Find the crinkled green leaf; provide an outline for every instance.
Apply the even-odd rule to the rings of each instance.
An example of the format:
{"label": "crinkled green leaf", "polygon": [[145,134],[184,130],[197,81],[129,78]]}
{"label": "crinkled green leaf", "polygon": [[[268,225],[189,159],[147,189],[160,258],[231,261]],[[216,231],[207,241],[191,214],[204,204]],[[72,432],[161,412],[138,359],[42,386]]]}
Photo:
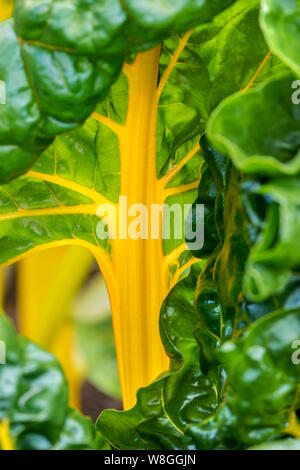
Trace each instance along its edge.
{"label": "crinkled green leaf", "polygon": [[258,238],[252,250],[249,258],[245,276],[245,292],[247,297],[253,301],[263,301],[269,298],[273,295],[282,293],[296,272],[300,262],[299,243],[300,217],[300,184],[298,178],[277,178],[265,184],[253,187],[253,192],[261,197],[261,202],[266,205],[266,218],[263,224],[261,233]]}
{"label": "crinkled green leaf", "polygon": [[94,425],[90,419],[79,414],[77,411],[70,409],[68,413],[62,430],[59,438],[52,450],[107,450],[110,448],[100,433],[96,433]]}
{"label": "crinkled green leaf", "polygon": [[232,4],[235,0],[209,0],[167,0],[163,2],[160,0],[123,0],[122,4],[128,14],[129,22],[127,32],[129,36],[129,42],[133,48],[139,50],[144,47],[142,43],[149,45],[159,42],[167,36],[189,30],[198,24],[208,22],[218,13]]}
{"label": "crinkled green leaf", "polygon": [[[197,203],[203,202],[206,208],[205,221],[205,241],[203,249],[194,254],[200,258],[208,258],[206,266],[199,277],[195,297],[195,301],[201,324],[198,333],[202,338],[203,343],[207,343],[208,350],[212,346],[214,351],[215,346],[235,336],[241,327],[238,317],[242,298],[241,293],[246,262],[249,254],[250,242],[247,227],[248,222],[240,200],[239,185],[241,181],[241,175],[224,156],[212,149],[208,144],[206,138],[202,138],[201,145],[205,163],[199,188]],[[204,353],[210,355],[209,350]]]}
{"label": "crinkled green leaf", "polygon": [[76,127],[84,121],[93,110],[98,102],[104,95],[120,70],[123,60],[115,60],[111,63],[100,59],[92,60],[88,57],[53,49],[34,44],[19,41],[13,27],[13,20],[8,20],[0,24],[0,44],[1,50],[0,75],[6,86],[6,104],[1,106],[0,136],[1,148],[1,181],[5,182],[25,172],[51,142],[56,135]]}
{"label": "crinkled green leaf", "polygon": [[7,364],[0,367],[1,395],[1,420],[6,417],[10,422],[12,436],[17,440],[18,448],[33,448],[37,445],[49,448],[57,439],[65,419],[68,396],[67,384],[59,365],[52,355],[24,338],[17,336],[7,318],[1,313],[0,320],[0,332],[1,340],[5,342],[7,350]]}
{"label": "crinkled green leaf", "polygon": [[200,0],[196,2],[188,0],[165,5],[158,2],[106,0],[100,2],[87,0],[35,0],[15,0],[14,5],[14,18],[0,24],[0,79],[6,83],[6,104],[2,106],[0,122],[0,182],[6,182],[23,173],[30,168],[56,135],[79,126],[91,114],[99,100],[103,99],[118,76],[126,56],[133,51],[149,49],[169,35],[187,30],[195,25],[209,20],[217,13],[231,4],[233,0],[211,2]]}
{"label": "crinkled green leaf", "polygon": [[300,405],[299,387],[300,373],[300,368],[291,362],[292,345],[300,336],[300,309],[287,311],[278,311],[266,316],[249,328],[247,335],[238,341],[226,343],[217,355],[224,365],[227,373],[227,378],[223,392],[224,401],[214,416],[202,423],[192,425],[186,434],[189,449],[229,449],[244,448],[280,437],[288,426],[291,411]]}
{"label": "crinkled green leaf", "polygon": [[239,93],[223,101],[211,117],[208,127],[208,136],[211,143],[219,150],[228,154],[236,167],[248,173],[262,173],[270,176],[275,175],[297,175],[300,170],[300,154],[299,150],[300,140],[299,124],[300,120],[299,106],[293,104],[291,97],[293,79],[292,75],[285,75],[279,79],[272,80],[246,93]]}
{"label": "crinkled green leaf", "polygon": [[0,317],[0,340],[6,344],[6,363],[0,366],[0,422],[6,419],[9,423],[10,433],[17,450],[48,450],[54,447],[58,449],[100,449],[105,445],[102,436],[96,435],[94,427],[90,419],[82,417],[76,412],[68,409],[68,386],[61,367],[53,355],[16,333],[9,319],[1,312]]}
{"label": "crinkled green leaf", "polygon": [[[171,37],[164,42],[161,59],[161,77],[165,73],[169,78],[162,91],[159,104],[158,125],[158,175],[166,172],[170,164],[177,164],[192,147],[193,141],[188,142],[193,136],[203,134],[206,128],[206,123],[211,113],[222,100],[236,92],[251,86],[263,83],[269,78],[277,75],[285,68],[275,56],[269,54],[269,50],[259,26],[258,18],[259,14],[259,1],[239,0],[208,23],[196,27],[190,35]],[[190,182],[194,181],[195,167],[197,160],[193,159],[185,168],[185,172]],[[169,186],[174,186],[180,179],[179,175]]]}
{"label": "crinkled green leaf", "polygon": [[[254,247],[249,258],[245,278],[245,294],[252,302],[261,302],[271,298],[271,296],[283,294],[294,275],[293,271],[299,263],[297,237],[299,221],[299,203],[300,190],[296,176],[300,170],[299,135],[299,108],[292,100],[293,76],[285,74],[280,78],[273,79],[253,90],[237,94],[225,100],[212,115],[208,127],[208,137],[215,147],[229,155],[235,166],[247,173],[255,174],[254,181],[245,184],[247,192],[251,195],[246,203],[253,223],[252,240]],[[264,178],[276,176],[277,180],[261,185]],[[250,199],[258,201],[252,208]],[[278,2],[274,2],[274,9],[278,7]],[[279,180],[279,175],[286,175]],[[287,178],[290,174],[295,178]]]}
{"label": "crinkled green leaf", "polygon": [[[32,76],[50,113],[51,120],[37,114],[19,130],[26,133],[26,151],[31,159],[32,129],[42,145],[46,146],[61,124],[52,120],[64,118],[68,125],[78,125],[80,111],[87,113],[93,94],[92,79],[85,81],[84,73],[67,75],[67,87],[60,85],[59,66],[90,63],[92,53],[104,60],[114,57],[123,61],[126,53],[149,48],[174,32],[181,33],[164,41],[158,86],[157,157],[156,173],[159,179],[167,175],[168,204],[190,202],[196,194],[196,185],[201,176],[198,201],[205,204],[205,246],[196,255],[207,260],[201,272],[193,269],[191,275],[175,287],[164,304],[161,315],[161,332],[166,351],[171,359],[170,371],[139,392],[136,408],[122,413],[107,411],[99,417],[98,426],[113,445],[122,449],[245,448],[258,443],[283,437],[292,412],[299,408],[297,391],[299,375],[291,361],[292,341],[299,338],[299,250],[296,243],[299,221],[299,191],[297,178],[299,171],[299,112],[291,102],[292,76],[282,75],[286,67],[268,48],[258,24],[259,2],[239,0],[221,14],[215,15],[232,2],[212,2],[124,0],[113,4],[120,13],[118,25],[106,22],[107,29],[98,30],[93,21],[103,20],[102,13],[112,7],[112,2],[92,3],[96,10],[77,13],[78,2],[39,2],[44,8],[32,14],[32,1],[19,2],[23,11],[16,23],[23,39],[20,47],[28,65],[33,68]],[[121,192],[120,175],[122,168],[118,135],[127,118],[130,89],[125,70],[108,95],[97,107],[101,123],[89,120],[80,131],[72,131],[59,138],[37,163],[31,174],[3,187],[1,191],[1,250],[3,262],[49,242],[78,239],[92,247],[97,246],[95,204],[104,200],[116,202]],[[61,448],[86,445],[69,434],[71,428],[78,430],[79,440],[86,440],[90,427],[71,415],[61,438]],[[210,115],[223,99],[237,92],[218,107],[208,126],[209,142],[233,161],[216,152],[202,139],[202,154],[198,145],[200,136],[205,132]],[[25,107],[38,105],[28,81]],[[169,255],[178,245],[173,236],[164,245],[164,252]],[[191,255],[185,251],[171,269],[182,267]],[[60,91],[57,110],[48,92]],[[80,92],[90,97],[78,111]],[[19,46],[11,29],[11,49],[17,51]],[[88,88],[72,90],[73,79]],[[68,18],[78,23],[78,28],[68,28]],[[55,64],[52,83],[46,73]],[[60,15],[62,7],[69,9],[67,17]],[[195,31],[184,34],[189,26],[196,26]],[[77,106],[76,119],[68,121]],[[110,254],[110,245],[103,244],[104,251]],[[72,50],[58,50],[62,43]],[[47,75],[47,88],[40,81]],[[201,20],[196,16],[201,3]]]}

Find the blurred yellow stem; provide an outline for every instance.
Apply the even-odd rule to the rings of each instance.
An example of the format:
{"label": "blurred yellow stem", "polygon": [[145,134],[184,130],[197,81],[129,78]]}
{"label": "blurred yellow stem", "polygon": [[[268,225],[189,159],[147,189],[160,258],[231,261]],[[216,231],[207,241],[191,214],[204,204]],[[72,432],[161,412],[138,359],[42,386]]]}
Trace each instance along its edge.
{"label": "blurred yellow stem", "polygon": [[293,412],[290,417],[290,422],[288,427],[284,432],[296,438],[300,439],[300,425],[297,418],[296,413],[297,412]]}
{"label": "blurred yellow stem", "polygon": [[1,422],[0,423],[0,442],[1,450],[15,450],[14,448],[14,444],[10,434],[10,429],[9,422],[6,418]]}
{"label": "blurred yellow stem", "polygon": [[18,276],[18,298],[20,331],[24,335],[55,354],[61,362],[67,377],[70,388],[71,406],[79,407],[79,395],[83,372],[80,364],[77,359],[74,344],[74,332],[69,320],[70,305],[76,293],[87,276],[91,266],[93,258],[89,251],[81,247],[66,247],[52,249],[30,254],[19,263]]}
{"label": "blurred yellow stem", "polygon": [[13,2],[9,0],[0,0],[0,21],[2,21],[8,19],[12,14]]}

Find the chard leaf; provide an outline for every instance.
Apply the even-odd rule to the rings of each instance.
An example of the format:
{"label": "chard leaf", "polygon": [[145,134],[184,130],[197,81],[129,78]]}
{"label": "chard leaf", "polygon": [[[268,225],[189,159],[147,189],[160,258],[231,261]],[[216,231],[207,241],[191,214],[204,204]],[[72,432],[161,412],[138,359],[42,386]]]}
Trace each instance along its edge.
{"label": "chard leaf", "polygon": [[98,58],[92,60],[88,57],[55,49],[49,49],[43,46],[19,41],[13,26],[13,20],[8,20],[0,24],[0,45],[1,49],[0,72],[1,78],[6,84],[6,104],[2,106],[0,130],[1,154],[1,165],[0,170],[1,182],[5,182],[25,172],[29,169],[57,134],[77,127],[91,114],[97,103],[104,95],[122,66],[122,59],[116,59],[111,63],[104,59]]}
{"label": "chard leaf", "polygon": [[[31,159],[33,140],[46,147],[65,124],[75,126],[91,112],[87,107],[105,94],[118,73],[113,69],[103,90],[95,92],[89,76],[86,102],[80,103],[78,89],[65,92],[59,81],[59,69],[56,64],[52,83],[42,66],[47,61],[60,65],[62,56],[72,68],[75,58],[89,65],[93,54],[108,64],[113,56],[118,67],[127,54],[146,49],[176,32],[164,42],[162,55],[159,48],[137,56],[133,65],[126,64],[122,75],[82,129],[69,132],[58,138],[27,175],[3,187],[0,233],[3,262],[11,262],[27,252],[52,244],[74,243],[88,246],[102,267],[114,305],[113,311],[124,401],[126,409],[133,405],[133,390],[149,382],[166,364],[154,326],[162,299],[169,293],[161,311],[161,333],[166,351],[171,361],[170,370],[139,391],[135,408],[123,413],[108,411],[99,416],[98,426],[114,446],[123,449],[240,449],[300,432],[295,413],[299,406],[299,369],[291,363],[292,343],[299,338],[299,251],[296,241],[299,228],[299,190],[298,113],[290,98],[292,77],[269,49],[259,28],[259,2],[239,0],[220,14],[214,15],[232,2],[166,2],[167,11],[155,0],[123,0],[121,8],[124,22],[114,37],[98,37],[97,28],[85,39],[86,16],[80,17],[78,30],[68,28],[68,20],[59,15],[60,8],[67,5],[78,21],[77,3],[61,2],[49,11],[50,2],[41,2],[46,9],[33,15],[30,0],[22,3],[15,15],[17,31],[21,31],[21,55],[17,66],[24,66],[24,55],[51,119],[41,114],[24,70],[23,76],[28,92],[26,105],[36,112],[20,131],[26,139],[26,158]],[[97,237],[96,227],[100,220],[95,211],[100,204],[112,202],[119,211],[118,196],[129,196],[130,202],[181,204],[195,200],[200,179],[198,202],[205,202],[208,242],[200,252],[189,253],[184,239],[162,240],[162,232],[157,243],[121,241],[101,243]],[[65,426],[61,447],[86,445],[66,436],[78,421],[73,415]],[[56,109],[48,92],[56,87],[63,94]],[[204,138],[198,143],[208,126],[209,141],[234,162],[212,150]],[[11,24],[7,22],[5,27],[10,28],[10,49],[20,54]],[[48,18],[57,15],[64,27],[56,29]],[[206,266],[197,267],[194,255],[207,258]],[[86,84],[83,72],[70,76]],[[134,327],[137,333],[133,341],[126,333]],[[82,440],[89,432],[81,421]],[[64,45],[73,50],[58,50],[62,36]],[[40,81],[47,76],[47,87]],[[135,292],[127,291],[132,283]],[[197,20],[198,6],[202,16]],[[197,27],[188,33],[189,25]]]}
{"label": "chard leaf", "polygon": [[298,46],[300,35],[299,19],[300,17],[300,8],[298,0],[261,0],[261,26],[266,38],[266,40],[276,55],[285,63],[299,76],[300,74],[300,67],[298,51]]}
{"label": "chard leaf", "polygon": [[[284,75],[246,93],[240,93],[229,98],[220,105],[212,116],[208,128],[209,140],[220,150],[224,150],[238,168],[251,175],[244,186],[248,206],[253,205],[249,200],[256,201],[255,207],[248,207],[250,218],[257,217],[253,224],[256,226],[252,249],[247,265],[244,283],[246,297],[253,302],[263,302],[277,294],[282,294],[295,277],[299,263],[298,245],[299,219],[299,203],[300,189],[297,177],[300,170],[299,133],[299,107],[291,101],[291,86],[293,79],[291,75]],[[265,177],[273,179],[268,183],[262,181]]]}
{"label": "chard leaf", "polygon": [[[172,204],[179,201],[178,192],[185,191],[187,196],[182,202],[193,201],[200,177],[199,165],[203,162],[198,142],[205,125],[195,129],[195,121],[204,123],[211,112],[222,99],[239,89],[248,86],[254,74],[257,81],[264,81],[268,77],[278,73],[281,67],[280,62],[271,56],[262,69],[260,65],[268,50],[258,27],[258,3],[254,2],[250,7],[248,2],[240,0],[210,23],[197,27],[188,38],[175,37],[166,41],[160,61],[160,74],[157,131],[158,145],[156,155],[156,172],[162,184],[167,184],[164,200]],[[1,191],[1,206],[7,225],[6,234],[11,227],[9,214],[18,213],[15,233],[22,227],[22,240],[11,240],[4,233],[6,253],[2,250],[4,262],[37,246],[56,240],[73,240],[78,238],[95,246],[95,225],[98,220],[90,215],[95,213],[93,205],[103,202],[118,202],[121,180],[120,137],[128,116],[128,78],[125,72],[118,80],[105,100],[97,107],[97,111],[79,131],[72,131],[59,138],[24,179],[20,178],[15,184],[5,185]],[[227,54],[238,28],[240,32],[240,46],[244,58],[238,67],[232,54]],[[164,252],[168,254],[181,245],[179,241],[164,241]],[[24,29],[30,10],[24,1],[21,18]],[[177,100],[188,104],[191,110],[176,109]],[[255,54],[250,54],[250,63],[245,50],[255,42]],[[36,214],[43,223],[36,225],[37,218],[32,219],[32,225],[24,222]],[[221,48],[220,55],[223,59],[216,62],[215,48]],[[43,210],[45,213],[23,213],[23,210]],[[49,227],[55,219],[59,223],[56,230]],[[204,76],[198,81],[207,85],[199,87],[195,79]],[[66,214],[71,222],[66,224]],[[221,80],[226,82],[220,87]],[[104,248],[109,251],[106,243]]]}
{"label": "chard leaf", "polygon": [[54,450],[109,450],[110,447],[99,433],[95,433],[94,423],[88,418],[81,415],[76,410],[69,409],[64,425],[63,429],[58,440],[53,449]]}
{"label": "chard leaf", "polygon": [[245,326],[240,313],[245,266],[249,255],[250,241],[248,230],[248,222],[240,196],[240,189],[241,175],[224,156],[212,149],[205,138],[201,138],[201,146],[205,163],[199,188],[198,201],[204,201],[206,206],[205,228],[206,227],[204,248],[197,253],[198,258],[207,258],[207,263],[199,277],[195,294],[195,303],[200,320],[200,326],[197,330],[196,334],[202,344],[204,356],[209,360],[214,353],[214,349],[225,341],[237,336],[240,329]]}
{"label": "chard leaf", "polygon": [[[169,35],[187,30],[195,25],[211,20],[214,15],[231,4],[234,0],[208,2],[204,0],[177,2],[169,10],[160,4],[147,1],[133,1],[105,0],[100,2],[87,0],[62,0],[58,2],[53,0],[14,0],[14,18],[0,23],[0,79],[5,82],[6,103],[1,111],[0,126],[0,182],[7,182],[27,171],[58,134],[80,126],[94,110],[97,103],[105,97],[118,76],[126,57],[132,53],[151,48]],[[162,20],[157,23],[157,16]]]}
{"label": "chard leaf", "polygon": [[82,417],[76,412],[68,409],[68,387],[61,368],[54,356],[16,333],[10,321],[2,312],[0,318],[0,339],[6,346],[6,363],[0,366],[0,428],[6,421],[9,426],[9,433],[17,450],[48,450],[56,446],[63,448],[99,448],[104,445],[103,440],[96,437],[91,420]]}
{"label": "chard leaf", "polygon": [[122,4],[129,17],[127,33],[129,43],[132,49],[139,51],[150,45],[154,45],[163,40],[166,36],[170,36],[176,33],[181,33],[186,31],[201,23],[207,23],[217,14],[231,5],[236,0],[203,0],[167,0],[163,2],[159,0],[122,0]]}
{"label": "chard leaf", "polygon": [[[266,184],[260,185],[253,190],[256,194],[260,195],[266,207],[266,219],[248,260],[245,276],[245,294],[252,301],[261,302],[276,294],[280,294],[285,291],[289,283],[299,284],[297,273],[297,268],[300,262],[299,244],[300,214],[300,207],[299,203],[300,189],[299,178],[276,178]],[[297,301],[296,289],[293,289],[294,294],[290,293],[286,302]]]}
{"label": "chard leaf", "polygon": [[[108,284],[109,293],[117,297],[128,274],[119,270],[140,269],[144,264],[147,248],[142,241],[133,243],[134,248],[120,248],[122,244],[128,245],[127,241],[99,239],[97,233],[98,225],[107,226],[96,214],[100,205],[110,204],[118,211],[120,195],[130,197],[129,203],[146,203],[147,209],[151,210],[151,204],[163,203],[168,200],[178,203],[192,203],[195,198],[199,175],[195,174],[191,186],[182,175],[180,186],[166,189],[167,181],[156,178],[156,151],[149,156],[137,154],[132,155],[133,138],[140,138],[139,133],[129,127],[133,118],[135,123],[146,122],[142,138],[150,142],[145,148],[145,153],[152,140],[152,134],[148,135],[148,108],[139,110],[143,114],[137,120],[135,101],[140,99],[139,90],[134,87],[135,69],[148,62],[148,56],[142,56],[138,63],[125,70],[105,101],[98,106],[96,111],[80,130],[75,130],[60,137],[43,155],[29,173],[0,188],[3,214],[0,221],[2,263],[11,263],[28,253],[52,246],[75,245],[88,247],[99,263]],[[151,313],[142,317],[139,312],[145,305],[130,307],[127,301],[117,305],[117,312],[121,308],[127,311],[121,317],[125,325],[127,316],[135,312],[142,325],[147,317],[153,323],[153,315],[157,321],[152,333],[157,339],[158,359],[155,364],[155,372],[151,372],[151,380],[168,365],[158,336],[158,316],[162,301],[170,289],[195,261],[189,253],[182,233],[181,240],[169,239],[167,247],[163,245],[160,233],[160,240],[155,242],[155,252],[151,259],[153,275],[162,277],[163,281],[157,287],[158,293],[155,297],[155,309],[150,301],[148,307]],[[151,191],[150,200],[144,201],[144,187],[138,182],[148,175],[151,162]],[[130,255],[133,249],[138,253],[138,266],[133,266]],[[149,57],[154,57],[158,68],[159,50],[154,50]],[[131,380],[137,380],[139,385],[146,384],[148,380],[136,378],[130,373]],[[153,93],[157,89],[157,68],[153,78]],[[128,89],[134,97],[128,106]],[[163,258],[159,266],[155,260],[157,255]],[[141,191],[131,196],[131,187]],[[153,94],[149,98],[149,106],[153,104]],[[139,139],[133,148],[141,148]],[[195,158],[202,160],[199,149]],[[121,95],[123,100],[122,107],[118,102]],[[125,335],[125,329],[121,327],[120,334]],[[132,294],[132,303],[137,298]],[[127,138],[130,145],[124,145]],[[175,170],[179,174],[181,167]],[[136,361],[141,359],[136,354]],[[148,73],[144,79],[149,79]]]}
{"label": "chard leaf", "polygon": [[[258,22],[259,10],[259,1],[239,0],[208,23],[197,27],[192,31],[184,35],[172,37],[164,42],[161,59],[161,79],[159,87],[160,100],[158,114],[158,174],[163,173],[172,165],[179,163],[183,157],[183,150],[192,150],[193,147],[187,146],[188,140],[195,135],[204,133],[206,129],[206,123],[211,113],[222,100],[241,90],[245,90],[262,83],[268,79],[281,73],[285,68],[277,58],[272,55],[265,41]],[[185,171],[192,182],[195,169],[195,164],[186,165]],[[179,182],[177,177],[173,184]]]}
{"label": "chard leaf", "polygon": [[223,393],[224,401],[214,416],[200,424],[192,424],[186,434],[188,449],[229,449],[246,448],[265,441],[270,441],[284,435],[284,431],[288,428],[291,413],[300,406],[299,387],[300,369],[291,362],[292,344],[300,337],[300,309],[273,312],[252,325],[245,336],[238,341],[226,343],[217,355],[225,367],[227,374],[227,379]]}
{"label": "chard leaf", "polygon": [[297,175],[300,170],[300,156],[299,147],[300,143],[299,122],[300,118],[299,107],[291,101],[293,77],[285,74],[283,77],[274,79],[246,93],[239,93],[223,101],[211,117],[208,127],[208,136],[212,144],[221,152],[229,154],[235,166],[248,173],[263,173],[270,176],[277,175]]}
{"label": "chard leaf", "polygon": [[[123,413],[106,411],[99,417],[98,426],[115,447],[125,449],[133,446],[137,449],[243,449],[261,442],[277,439],[289,433],[298,437],[299,427],[294,413],[299,407],[299,369],[291,362],[293,342],[299,337],[299,277],[295,271],[299,263],[295,246],[296,259],[292,259],[294,235],[298,230],[298,194],[297,184],[284,177],[299,172],[294,167],[290,172],[288,160],[281,162],[271,154],[272,160],[260,154],[253,165],[255,176],[242,175],[238,170],[251,173],[251,163],[248,167],[238,154],[221,145],[211,127],[227,103],[247,101],[252,96],[260,97],[251,108],[257,112],[249,119],[250,129],[237,119],[246,109],[242,103],[234,115],[231,108],[221,124],[232,128],[228,148],[235,139],[246,140],[243,150],[248,151],[249,160],[253,159],[253,146],[258,143],[251,141],[251,133],[268,144],[272,115],[280,114],[279,100],[274,99],[284,80],[290,80],[290,76],[281,74],[286,69],[270,52],[262,39],[265,53],[236,96],[225,101],[214,114],[208,127],[209,140],[222,152],[228,153],[237,168],[233,168],[227,159],[210,148],[205,139],[200,140],[205,162],[202,166],[198,200],[206,203],[206,223],[209,243],[195,255],[209,258],[198,279],[195,294],[195,305],[188,310],[199,318],[191,328],[197,340],[198,355],[193,357],[193,368],[205,382],[206,386],[199,382],[193,395],[194,375],[185,378],[184,384],[177,388],[177,395],[169,405],[165,397],[166,383],[190,367],[190,361],[176,344],[180,331],[170,336],[165,334],[166,306],[170,301],[172,321],[180,308],[182,316],[187,309],[178,302],[176,295],[189,279],[179,283],[169,296],[161,312],[161,331],[165,348],[171,360],[170,372],[138,392],[137,406]],[[180,85],[173,103],[190,122],[195,115],[191,110],[199,113],[190,130],[184,121],[184,131],[176,124],[176,115],[163,110],[169,120],[160,127],[167,130],[161,139],[166,149],[165,154],[159,153],[158,167],[162,176],[179,154],[180,144],[185,145],[183,134],[188,131],[193,139],[193,131],[201,135],[206,129],[206,121],[218,103],[238,89],[220,97],[205,115],[195,99],[181,98],[180,92],[194,90],[184,66],[198,63],[191,57],[183,62],[177,56],[182,58],[189,49],[194,33],[182,37],[171,58],[166,55],[166,72],[169,79],[161,95],[161,103],[167,90],[170,95]],[[206,418],[192,411],[182,422],[181,403],[189,404],[200,391],[206,390],[215,391],[216,399]],[[265,274],[261,276],[261,296],[251,297],[245,285],[245,271],[257,257],[267,268],[270,278]],[[280,93],[286,112],[281,114],[288,123],[283,129],[283,135],[274,129],[275,151],[286,151],[284,130],[292,126],[292,133],[297,136],[296,110],[287,99],[287,90]],[[237,33],[228,23],[238,21],[240,31],[245,18],[259,11],[247,6],[217,31],[221,41],[223,31]],[[266,90],[274,85],[267,108],[268,114],[262,108],[261,90]],[[211,27],[244,2],[237,2],[233,7],[217,17],[213,23],[199,27],[200,31]],[[185,71],[173,90],[169,87],[181,67]],[[285,183],[266,181],[266,176],[281,175]],[[276,271],[276,263],[286,263],[289,275],[285,278],[285,269]],[[283,223],[288,219],[295,224],[295,232]],[[209,95],[209,86],[206,95],[200,95],[204,104]],[[190,110],[182,109],[180,103],[189,104]],[[177,365],[178,349],[182,357]],[[213,63],[202,60],[204,67]],[[168,147],[168,137],[174,145]],[[277,220],[272,219],[278,209]],[[219,70],[216,65],[210,72]],[[189,387],[184,387],[190,378]],[[199,396],[198,405],[203,404]],[[265,124],[257,127],[257,122]]]}

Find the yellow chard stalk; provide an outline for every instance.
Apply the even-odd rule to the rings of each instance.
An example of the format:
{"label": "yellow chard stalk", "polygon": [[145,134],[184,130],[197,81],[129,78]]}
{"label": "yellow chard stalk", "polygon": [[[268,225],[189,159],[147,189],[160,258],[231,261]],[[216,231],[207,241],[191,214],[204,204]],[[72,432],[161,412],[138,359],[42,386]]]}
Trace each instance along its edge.
{"label": "yellow chard stalk", "polygon": [[[193,258],[181,265],[170,282],[170,266],[176,265],[179,257],[187,248],[184,242],[166,257],[163,251],[162,230],[158,239],[134,240],[129,238],[112,240],[112,264],[103,263],[101,252],[95,254],[104,275],[110,296],[112,307],[114,330],[124,407],[127,409],[134,405],[136,390],[152,381],[168,367],[168,360],[161,343],[159,329],[159,316],[162,303],[173,285],[177,283],[180,277],[196,260]],[[126,196],[128,205],[143,204],[150,214],[152,206],[164,204],[169,196],[193,190],[198,187],[199,182],[168,189],[168,184],[193,157],[199,150],[199,144],[175,167],[164,178],[158,179],[156,172],[156,148],[157,116],[159,102],[164,86],[177,62],[188,36],[187,34],[180,44],[179,49],[166,70],[158,89],[157,87],[161,47],[138,55],[133,65],[126,65],[124,71],[128,80],[129,100],[126,124],[120,127],[113,121],[96,113],[92,114],[95,119],[111,129],[118,135],[121,165],[121,181],[120,196]],[[125,210],[117,205],[118,212],[123,210],[122,217],[126,217]]]}
{"label": "yellow chard stalk", "polygon": [[13,441],[10,435],[10,427],[9,422],[7,419],[3,419],[3,420],[0,424],[0,450],[15,450]]}
{"label": "yellow chard stalk", "polygon": [[69,383],[70,393],[70,405],[80,409],[80,387],[85,374],[76,349],[73,324],[69,316],[71,303],[75,295],[90,271],[93,258],[86,249],[79,247],[62,247],[31,254],[18,263],[18,302],[20,330],[22,334],[43,347],[54,353],[61,363]]}
{"label": "yellow chard stalk", "polygon": [[2,21],[8,19],[12,14],[13,5],[13,1],[11,0],[0,0],[0,21]]}

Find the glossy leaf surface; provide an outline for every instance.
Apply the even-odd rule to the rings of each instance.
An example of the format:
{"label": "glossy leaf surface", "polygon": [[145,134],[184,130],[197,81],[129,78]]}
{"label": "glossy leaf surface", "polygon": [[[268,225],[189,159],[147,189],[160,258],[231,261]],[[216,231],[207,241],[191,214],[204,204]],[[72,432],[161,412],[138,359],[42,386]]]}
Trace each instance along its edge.
{"label": "glossy leaf surface", "polygon": [[261,25],[267,41],[274,52],[284,62],[299,76],[300,72],[298,50],[298,46],[300,34],[299,20],[300,16],[300,7],[297,0],[261,0]]}
{"label": "glossy leaf surface", "polygon": [[208,129],[208,137],[215,147],[224,152],[229,154],[236,166],[247,173],[264,173],[270,176],[275,175],[296,175],[300,170],[299,139],[299,106],[292,103],[292,84],[294,79],[290,74],[279,79],[273,80],[257,88],[246,93],[239,93],[225,100],[216,111],[211,118]]}
{"label": "glossy leaf surface", "polygon": [[0,318],[0,339],[6,347],[6,363],[0,366],[0,423],[6,420],[9,424],[9,431],[15,448],[19,450],[47,450],[55,447],[69,449],[84,448],[88,449],[101,448],[104,444],[103,439],[97,437],[91,421],[78,415],[75,411],[68,410],[68,387],[61,368],[54,356],[23,337],[17,335],[11,323],[2,312]]}
{"label": "glossy leaf surface", "polygon": [[299,388],[299,379],[300,369],[291,362],[291,347],[300,334],[300,309],[289,311],[280,311],[272,313],[250,327],[245,337],[234,343],[230,342],[225,345],[218,354],[220,361],[224,364],[227,374],[227,380],[223,392],[224,402],[217,411],[216,415],[201,425],[191,425],[189,432],[190,438],[189,448],[213,449],[224,448],[234,449],[247,447],[266,440],[271,440],[277,437],[287,428],[291,412],[300,405]]}
{"label": "glossy leaf surface", "polygon": [[14,18],[0,24],[0,76],[5,85],[5,106],[2,106],[0,120],[0,182],[6,182],[26,172],[57,135],[79,126],[92,112],[99,101],[103,99],[118,76],[125,58],[132,52],[149,49],[172,33],[185,31],[196,24],[210,20],[217,13],[231,4],[232,0],[224,2],[218,1],[176,2],[170,10],[157,2],[146,1],[142,3],[135,1],[121,2],[117,0],[100,2],[87,0],[62,0],[58,2],[46,0],[15,0],[14,5]]}

